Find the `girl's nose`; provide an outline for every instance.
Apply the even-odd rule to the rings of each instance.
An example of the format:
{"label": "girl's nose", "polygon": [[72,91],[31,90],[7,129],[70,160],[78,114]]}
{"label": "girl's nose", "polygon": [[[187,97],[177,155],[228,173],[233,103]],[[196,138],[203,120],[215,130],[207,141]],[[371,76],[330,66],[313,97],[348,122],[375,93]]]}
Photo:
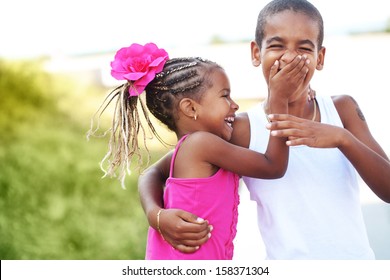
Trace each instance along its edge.
{"label": "girl's nose", "polygon": [[239,105],[235,102],[232,100],[231,104],[231,108],[236,111],[239,109]]}

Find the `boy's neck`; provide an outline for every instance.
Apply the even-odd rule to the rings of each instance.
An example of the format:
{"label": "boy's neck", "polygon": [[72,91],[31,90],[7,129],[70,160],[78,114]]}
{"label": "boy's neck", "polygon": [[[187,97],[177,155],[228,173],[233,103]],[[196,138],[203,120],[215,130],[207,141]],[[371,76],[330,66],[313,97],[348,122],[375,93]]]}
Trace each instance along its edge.
{"label": "boy's neck", "polygon": [[293,115],[302,118],[307,119],[311,119],[313,118],[313,114],[316,114],[315,110],[316,110],[315,106],[314,106],[316,101],[314,99],[312,100],[308,100],[308,98],[304,98],[289,103],[288,106],[288,110],[290,115]]}

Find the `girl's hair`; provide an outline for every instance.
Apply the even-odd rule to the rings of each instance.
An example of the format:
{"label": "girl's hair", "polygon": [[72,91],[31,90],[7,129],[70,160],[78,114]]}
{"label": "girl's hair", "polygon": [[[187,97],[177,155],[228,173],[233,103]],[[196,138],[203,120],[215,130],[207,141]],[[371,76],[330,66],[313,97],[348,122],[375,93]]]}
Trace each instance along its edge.
{"label": "girl's hair", "polygon": [[[129,87],[133,87],[131,81],[115,88],[107,97],[97,112],[99,118],[111,102],[117,98],[112,123],[112,127],[108,130],[111,134],[108,151],[100,165],[106,176],[116,176],[116,170],[119,169],[119,178],[124,188],[124,181],[126,173],[130,173],[130,163],[133,158],[137,157],[139,166],[143,165],[143,158],[140,150],[139,139],[138,135],[142,133],[144,145],[148,156],[148,162],[150,157],[146,144],[146,133],[140,118],[139,106],[141,108],[144,116],[149,128],[153,134],[161,143],[166,144],[158,134],[149,117],[148,110],[161,122],[174,132],[177,130],[176,123],[178,116],[179,103],[182,98],[187,97],[199,102],[203,94],[208,88],[212,87],[212,81],[208,75],[216,68],[222,68],[214,62],[197,57],[189,57],[187,58],[175,58],[167,60],[162,71],[156,75],[154,79],[146,86],[145,93],[146,105],[141,96],[129,96]],[[94,134],[99,128],[99,123],[95,129],[92,121],[90,130],[87,137]],[[105,164],[109,167],[107,169],[103,168]]]}
{"label": "girl's hair", "polygon": [[276,14],[284,11],[289,10],[302,13],[306,15],[318,23],[318,28],[319,32],[317,41],[318,45],[318,49],[322,47],[324,36],[324,26],[323,19],[320,13],[316,7],[308,1],[304,0],[274,0],[267,4],[260,12],[258,16],[255,37],[256,42],[259,47],[261,47],[262,42],[264,35],[264,30],[267,23],[267,18]]}

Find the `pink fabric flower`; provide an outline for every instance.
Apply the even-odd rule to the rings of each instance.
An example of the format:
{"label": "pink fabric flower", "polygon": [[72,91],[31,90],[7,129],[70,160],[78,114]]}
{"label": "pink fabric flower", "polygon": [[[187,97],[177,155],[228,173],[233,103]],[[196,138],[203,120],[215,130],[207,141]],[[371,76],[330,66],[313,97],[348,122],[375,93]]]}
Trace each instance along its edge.
{"label": "pink fabric flower", "polygon": [[113,61],[111,63],[111,75],[118,80],[127,80],[132,82],[133,86],[129,88],[129,92],[130,96],[138,96],[143,92],[145,88],[163,68],[165,63],[169,58],[168,54],[164,49],[160,49],[153,43],[148,43],[143,46],[135,43],[130,46],[118,50]]}

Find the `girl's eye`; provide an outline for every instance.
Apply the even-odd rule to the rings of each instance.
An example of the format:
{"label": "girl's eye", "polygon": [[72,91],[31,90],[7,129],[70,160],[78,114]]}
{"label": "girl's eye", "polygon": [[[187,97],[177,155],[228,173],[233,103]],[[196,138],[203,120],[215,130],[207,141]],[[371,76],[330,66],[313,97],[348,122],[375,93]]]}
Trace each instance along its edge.
{"label": "girl's eye", "polygon": [[230,96],[230,92],[227,90],[225,90],[221,92],[223,98],[229,98]]}

